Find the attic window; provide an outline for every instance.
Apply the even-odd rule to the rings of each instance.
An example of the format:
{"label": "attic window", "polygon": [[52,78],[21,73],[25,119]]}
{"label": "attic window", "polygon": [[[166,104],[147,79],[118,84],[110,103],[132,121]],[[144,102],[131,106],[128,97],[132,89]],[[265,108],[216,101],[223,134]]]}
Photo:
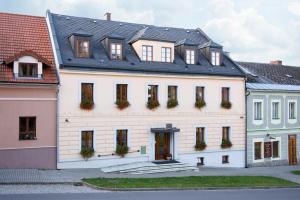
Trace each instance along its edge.
{"label": "attic window", "polygon": [[188,50],[187,48],[186,53],[186,63],[189,64],[195,64],[195,51],[193,50]]}
{"label": "attic window", "polygon": [[38,77],[38,67],[37,63],[19,63],[18,76],[21,77]]}
{"label": "attic window", "polygon": [[220,52],[214,51],[212,51],[211,54],[211,64],[215,66],[219,66],[220,64]]}
{"label": "attic window", "polygon": [[289,78],[293,78],[293,76],[288,74],[284,75]]}
{"label": "attic window", "polygon": [[88,58],[90,54],[89,55],[89,51],[90,41],[89,40],[79,39],[77,41],[77,57],[84,58]]}
{"label": "attic window", "polygon": [[122,45],[118,43],[111,43],[111,59],[114,60],[122,60]]}

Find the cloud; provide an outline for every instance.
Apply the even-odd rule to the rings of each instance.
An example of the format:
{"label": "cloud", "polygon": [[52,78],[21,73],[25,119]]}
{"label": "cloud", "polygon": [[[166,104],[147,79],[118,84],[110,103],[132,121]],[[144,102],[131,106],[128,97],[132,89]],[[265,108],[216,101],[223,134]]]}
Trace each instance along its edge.
{"label": "cloud", "polygon": [[208,20],[204,27],[204,28],[209,35],[216,39],[225,46],[225,49],[231,51],[231,54],[234,59],[246,61],[253,61],[268,62],[273,59],[282,59],[284,60],[291,57],[290,55],[292,48],[295,52],[293,38],[296,38],[286,31],[281,29],[266,19],[263,15],[259,13],[257,9],[249,7],[238,10],[232,0],[216,0],[211,2],[210,6],[214,16],[212,19]]}
{"label": "cloud", "polygon": [[293,1],[288,4],[288,8],[289,12],[299,17],[300,17],[300,2]]}

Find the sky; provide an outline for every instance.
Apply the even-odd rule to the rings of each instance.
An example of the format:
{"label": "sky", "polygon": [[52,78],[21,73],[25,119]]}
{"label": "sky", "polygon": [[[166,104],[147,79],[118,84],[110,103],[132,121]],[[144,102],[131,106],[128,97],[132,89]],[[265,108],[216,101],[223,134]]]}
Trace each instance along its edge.
{"label": "sky", "polygon": [[229,52],[232,58],[239,61],[266,62],[273,60],[282,60],[284,64],[289,65],[300,66],[300,0],[167,0],[60,0],[0,0],[0,12],[5,12],[44,16],[47,9],[54,13],[77,16],[105,19],[104,15],[107,11],[112,13],[112,20],[148,24],[162,26],[185,28],[200,28],[216,42],[224,46],[224,50]]}

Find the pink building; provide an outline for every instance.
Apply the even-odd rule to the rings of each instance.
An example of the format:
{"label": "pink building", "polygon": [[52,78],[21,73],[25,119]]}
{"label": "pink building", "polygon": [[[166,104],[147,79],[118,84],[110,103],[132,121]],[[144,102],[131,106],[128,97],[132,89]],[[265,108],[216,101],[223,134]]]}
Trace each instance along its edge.
{"label": "pink building", "polygon": [[41,17],[29,16],[12,14],[0,13],[0,139],[0,168],[43,168],[51,169],[56,168],[56,121],[58,81],[57,73],[55,68],[53,56],[45,18]]}

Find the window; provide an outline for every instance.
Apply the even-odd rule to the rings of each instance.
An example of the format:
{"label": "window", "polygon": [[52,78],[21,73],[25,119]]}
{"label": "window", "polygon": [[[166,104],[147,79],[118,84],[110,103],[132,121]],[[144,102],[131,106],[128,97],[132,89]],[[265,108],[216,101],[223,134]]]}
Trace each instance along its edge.
{"label": "window", "polygon": [[289,104],[289,110],[288,111],[289,115],[289,119],[296,119],[296,103],[294,102],[289,102],[288,106]]}
{"label": "window", "polygon": [[86,149],[84,148],[90,149],[92,148],[93,150],[94,146],[93,141],[94,137],[93,139],[94,136],[93,131],[82,131],[81,134],[81,149]]}
{"label": "window", "polygon": [[197,127],[196,130],[196,143],[204,143],[205,141],[204,135],[205,131],[205,128],[203,127]]}
{"label": "window", "polygon": [[204,157],[197,157],[197,166],[202,165],[204,165]]}
{"label": "window", "polygon": [[168,100],[176,100],[177,102],[177,86],[168,86]]}
{"label": "window", "polygon": [[36,117],[19,117],[19,140],[35,140],[36,138]]}
{"label": "window", "polygon": [[116,95],[117,101],[127,101],[127,84],[117,84],[117,93]]}
{"label": "window", "polygon": [[148,101],[158,101],[158,86],[156,85],[148,85]]}
{"label": "window", "polygon": [[220,52],[212,51],[211,54],[211,61],[212,65],[217,66],[221,65],[220,64]]}
{"label": "window", "polygon": [[142,48],[142,60],[145,61],[152,61],[153,59],[153,47],[151,46],[143,45]]}
{"label": "window", "polygon": [[262,159],[262,144],[264,143],[260,142],[255,142],[254,145],[254,160],[258,160]]}
{"label": "window", "polygon": [[223,127],[222,130],[222,140],[226,141],[230,141],[230,135],[229,137],[230,127]]}
{"label": "window", "polygon": [[196,101],[204,101],[204,87],[198,86],[196,86]]}
{"label": "window", "polygon": [[89,57],[89,41],[87,40],[78,39],[77,42],[77,56],[80,57],[85,58]]}
{"label": "window", "polygon": [[93,102],[93,83],[81,83],[81,99],[82,103],[84,101],[89,101]]}
{"label": "window", "polygon": [[116,141],[117,139],[116,143],[118,147],[118,145],[123,146],[128,146],[128,130],[124,129],[125,130],[117,130],[117,134]]}
{"label": "window", "polygon": [[195,51],[193,50],[186,50],[186,63],[189,64],[195,64]]}
{"label": "window", "polygon": [[162,62],[171,62],[171,48],[162,47],[161,52],[161,56]]}
{"label": "window", "polygon": [[116,43],[112,43],[111,46],[111,59],[116,60],[122,60],[122,48],[121,44]]}
{"label": "window", "polygon": [[272,144],[272,158],[279,158],[279,141],[273,141]]}
{"label": "window", "polygon": [[279,115],[279,102],[272,102],[272,119],[279,119],[280,118]]}
{"label": "window", "polygon": [[38,77],[38,68],[37,63],[19,63],[19,67],[18,76],[21,77]]}
{"label": "window", "polygon": [[222,102],[229,102],[229,88],[227,87],[223,87],[222,90]]}
{"label": "window", "polygon": [[222,164],[226,164],[229,163],[229,156],[227,155],[223,155],[222,158]]}
{"label": "window", "polygon": [[254,102],[254,120],[262,120],[262,102]]}

